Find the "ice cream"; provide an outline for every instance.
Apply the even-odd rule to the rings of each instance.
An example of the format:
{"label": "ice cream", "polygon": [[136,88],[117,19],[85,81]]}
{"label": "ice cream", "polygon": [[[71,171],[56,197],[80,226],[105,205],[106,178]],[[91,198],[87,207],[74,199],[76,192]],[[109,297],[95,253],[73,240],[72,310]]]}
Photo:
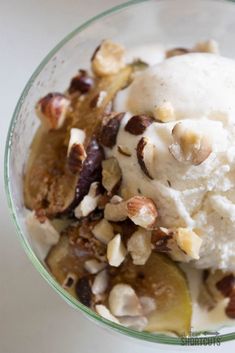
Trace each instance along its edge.
{"label": "ice cream", "polygon": [[[235,141],[235,61],[215,55],[202,53],[194,53],[168,59],[138,74],[131,85],[125,90],[120,92],[116,100],[116,110],[128,112],[122,122],[112,154],[116,157],[122,170],[123,180],[122,192],[124,197],[129,197],[139,193],[152,198],[157,205],[160,217],[159,224],[165,227],[187,227],[194,230],[203,240],[200,252],[200,259],[195,261],[194,265],[198,268],[219,268],[227,270],[235,270]],[[196,143],[201,143],[202,150],[209,152],[198,163],[193,160],[191,152],[184,159],[178,145],[179,141],[172,131],[176,124],[180,124],[180,129],[187,135],[192,133],[199,139]],[[143,133],[136,135],[124,130],[129,118],[137,114],[148,114],[164,120],[164,122],[155,121],[147,126]],[[144,161],[149,174],[144,173],[139,162],[136,149],[139,142],[142,137],[146,138],[147,146]],[[131,155],[127,156],[120,152],[120,147]],[[188,145],[193,145],[189,138]]]}

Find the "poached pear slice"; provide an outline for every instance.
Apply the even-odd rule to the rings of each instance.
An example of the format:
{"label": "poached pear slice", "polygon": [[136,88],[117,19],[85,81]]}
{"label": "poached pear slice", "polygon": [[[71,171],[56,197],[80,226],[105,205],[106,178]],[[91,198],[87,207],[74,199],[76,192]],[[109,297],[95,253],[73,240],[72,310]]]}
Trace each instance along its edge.
{"label": "poached pear slice", "polygon": [[[37,210],[44,210],[46,216],[52,218],[70,212],[81,200],[84,195],[88,192],[90,184],[101,177],[101,162],[103,158],[103,153],[98,144],[91,141],[91,137],[95,132],[101,122],[106,109],[109,103],[111,103],[117,92],[126,86],[129,82],[132,70],[131,66],[127,66],[117,74],[103,78],[97,79],[94,87],[85,97],[83,101],[78,99],[71,105],[72,111],[68,113],[65,125],[61,129],[53,131],[47,131],[40,127],[36,134],[31,146],[29,158],[26,166],[24,180],[24,194],[26,207]],[[86,131],[86,147],[91,145],[90,160],[84,162],[84,167],[88,166],[88,171],[82,169],[81,173],[73,174],[67,166],[67,148],[71,127],[77,127]],[[101,91],[106,92],[104,97],[97,106],[97,100]]]}
{"label": "poached pear slice", "polygon": [[153,298],[156,304],[156,309],[147,316],[148,323],[144,331],[153,332],[171,332],[180,336],[189,334],[191,326],[192,307],[190,294],[186,278],[184,274],[177,264],[163,254],[152,253],[145,265],[141,266],[136,266],[129,260],[121,266],[117,275],[112,277],[112,286],[118,283],[126,283],[131,285],[135,290],[138,296],[147,296]]}

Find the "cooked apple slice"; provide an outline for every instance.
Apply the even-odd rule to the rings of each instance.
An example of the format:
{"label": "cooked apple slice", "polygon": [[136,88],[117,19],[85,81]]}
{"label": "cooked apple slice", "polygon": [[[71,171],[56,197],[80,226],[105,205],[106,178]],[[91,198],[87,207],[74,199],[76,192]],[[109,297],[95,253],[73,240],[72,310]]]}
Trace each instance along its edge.
{"label": "cooked apple slice", "polygon": [[129,261],[123,264],[117,275],[112,277],[112,285],[119,283],[126,283],[131,285],[135,290],[138,296],[143,296],[152,297],[156,303],[156,309],[148,315],[148,323],[144,331],[153,332],[172,332],[178,335],[187,335],[190,330],[192,310],[190,294],[185,276],[176,263],[175,263],[164,255],[153,253],[152,254],[147,262],[144,266],[135,266]]}

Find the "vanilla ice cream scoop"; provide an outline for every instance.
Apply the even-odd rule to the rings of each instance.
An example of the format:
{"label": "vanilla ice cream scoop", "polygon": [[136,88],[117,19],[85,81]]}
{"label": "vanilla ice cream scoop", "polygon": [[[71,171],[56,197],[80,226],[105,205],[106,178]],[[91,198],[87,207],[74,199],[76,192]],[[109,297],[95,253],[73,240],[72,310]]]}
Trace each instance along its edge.
{"label": "vanilla ice cream scoop", "polygon": [[117,101],[117,106],[120,111],[129,111],[136,114],[149,113],[154,114],[157,108],[170,104],[173,108],[177,120],[182,119],[202,118],[206,116],[213,119],[221,119],[225,120],[229,118],[235,119],[235,102],[234,98],[235,92],[235,63],[233,60],[212,54],[204,53],[194,53],[186,55],[178,56],[165,60],[159,64],[151,67],[138,75],[130,86],[124,91],[120,92]]}
{"label": "vanilla ice cream scoop", "polygon": [[[119,162],[123,174],[122,193],[124,198],[139,194],[152,198],[158,207],[159,215],[159,225],[170,228],[179,227],[187,227],[194,230],[203,240],[200,252],[200,259],[193,263],[197,268],[220,268],[230,270],[235,270],[235,108],[235,61],[215,55],[194,53],[168,59],[157,65],[149,68],[136,76],[132,84],[125,90],[120,92],[116,100],[116,110],[127,112],[122,122],[117,138],[117,142],[112,152]],[[136,133],[136,125],[132,121],[132,129],[126,126],[134,114],[148,114],[159,120],[151,121],[141,133]]]}

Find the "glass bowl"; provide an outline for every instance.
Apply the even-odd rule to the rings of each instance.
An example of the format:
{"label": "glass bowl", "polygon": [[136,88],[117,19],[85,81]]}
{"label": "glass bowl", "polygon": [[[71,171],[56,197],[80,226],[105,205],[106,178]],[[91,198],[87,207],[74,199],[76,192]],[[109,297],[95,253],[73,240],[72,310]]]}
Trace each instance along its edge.
{"label": "glass bowl", "polygon": [[[25,224],[25,211],[22,192],[22,177],[32,138],[39,124],[35,117],[34,108],[36,100],[51,91],[64,91],[70,80],[79,68],[88,68],[93,51],[104,38],[110,38],[130,48],[145,44],[156,43],[166,44],[170,47],[189,47],[200,40],[212,38],[219,42],[222,54],[235,58],[235,46],[233,45],[235,33],[235,4],[228,0],[136,0],[120,5],[97,16],[76,29],[60,42],[46,57],[38,67],[29,80],[18,102],[10,125],[6,147],[5,162],[5,178],[8,200],[12,216],[16,225],[19,238],[27,254],[38,271],[64,300],[98,324],[117,332],[146,341],[176,345],[191,344],[181,338],[135,331],[116,324],[102,318],[74,298],[59,285],[48,271],[40,257],[36,247],[28,233]],[[219,333],[202,333],[201,339],[217,338],[217,342],[227,341],[235,339],[235,333],[231,327],[219,329]],[[195,339],[192,344],[195,345]]]}

